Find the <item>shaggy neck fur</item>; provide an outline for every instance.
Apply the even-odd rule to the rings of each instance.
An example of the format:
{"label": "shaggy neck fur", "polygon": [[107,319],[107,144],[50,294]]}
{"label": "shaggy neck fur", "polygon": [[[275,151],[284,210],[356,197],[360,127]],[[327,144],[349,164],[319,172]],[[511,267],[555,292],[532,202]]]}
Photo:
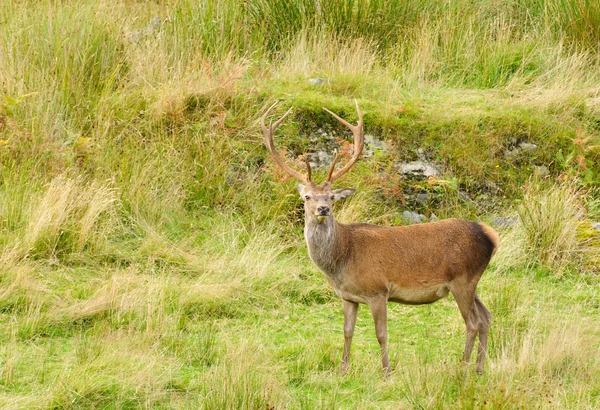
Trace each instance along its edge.
{"label": "shaggy neck fur", "polygon": [[314,263],[325,273],[329,276],[336,276],[340,273],[341,267],[339,262],[340,256],[337,231],[340,227],[331,215],[323,223],[319,223],[306,216],[304,232],[310,256]]}

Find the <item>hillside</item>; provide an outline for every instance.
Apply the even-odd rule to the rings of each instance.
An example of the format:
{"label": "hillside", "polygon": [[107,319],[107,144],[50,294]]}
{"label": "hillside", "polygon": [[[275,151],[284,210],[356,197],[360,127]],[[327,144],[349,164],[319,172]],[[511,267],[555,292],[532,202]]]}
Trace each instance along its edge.
{"label": "hillside", "polygon": [[[96,0],[20,2],[9,0],[0,4],[0,405],[7,409],[115,408],[289,409],[340,408],[594,408],[600,403],[600,258],[600,4],[591,0],[448,1],[298,0],[114,2]],[[503,244],[483,277],[478,292],[493,316],[486,373],[464,373],[460,364],[465,327],[452,297],[428,306],[391,305],[389,315],[391,378],[381,377],[378,346],[368,309],[360,309],[349,375],[339,374],[343,339],[342,304],[307,254],[303,233],[303,213],[295,182],[284,175],[270,158],[260,128],[260,116],[278,99],[275,117],[293,107],[292,113],[277,131],[275,143],[290,163],[303,171],[305,155],[316,165],[316,180],[323,178],[335,151],[349,157],[351,137],[322,107],[356,122],[355,99],[363,112],[368,144],[359,163],[335,186],[357,188],[355,196],[335,206],[339,221],[396,225],[409,223],[407,213],[425,219],[459,217],[494,224]]]}

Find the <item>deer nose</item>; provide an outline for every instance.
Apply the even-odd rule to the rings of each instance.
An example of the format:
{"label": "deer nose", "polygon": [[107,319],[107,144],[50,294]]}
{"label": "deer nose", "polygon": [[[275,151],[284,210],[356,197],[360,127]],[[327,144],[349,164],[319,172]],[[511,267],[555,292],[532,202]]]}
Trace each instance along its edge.
{"label": "deer nose", "polygon": [[328,215],[329,211],[329,207],[327,206],[319,206],[317,209],[318,213],[321,215]]}

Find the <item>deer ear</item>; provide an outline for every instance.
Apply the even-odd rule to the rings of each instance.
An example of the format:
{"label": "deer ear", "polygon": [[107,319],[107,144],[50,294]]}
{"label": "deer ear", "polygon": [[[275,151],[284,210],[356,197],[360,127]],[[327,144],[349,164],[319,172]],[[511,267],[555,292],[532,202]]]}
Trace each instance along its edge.
{"label": "deer ear", "polygon": [[303,193],[303,192],[305,188],[305,185],[304,185],[300,183],[298,183],[297,186],[298,191],[302,197]]}
{"label": "deer ear", "polygon": [[355,192],[355,189],[335,189],[337,190],[332,190],[331,192],[334,196],[334,200],[339,200],[347,198]]}

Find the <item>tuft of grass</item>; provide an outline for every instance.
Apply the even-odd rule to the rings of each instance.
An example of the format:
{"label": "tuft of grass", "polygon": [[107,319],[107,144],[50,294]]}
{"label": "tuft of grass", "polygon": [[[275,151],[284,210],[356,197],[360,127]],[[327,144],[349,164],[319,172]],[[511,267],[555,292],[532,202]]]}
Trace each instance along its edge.
{"label": "tuft of grass", "polygon": [[586,270],[586,256],[590,250],[589,244],[581,236],[581,220],[583,216],[582,200],[585,196],[573,182],[563,182],[562,184],[548,186],[537,183],[530,183],[527,188],[523,199],[516,209],[518,222],[510,228],[501,232],[501,246],[498,253],[494,259],[494,264],[497,270],[504,271],[510,271],[516,269],[542,267],[558,276],[567,271]]}
{"label": "tuft of grass", "polygon": [[520,228],[524,236],[524,250],[532,260],[557,272],[561,272],[567,264],[576,262],[581,256],[582,246],[577,237],[577,222],[581,219],[582,215],[576,188],[573,184],[566,183],[555,187],[538,189],[531,185],[518,209],[520,221]]}
{"label": "tuft of grass", "polygon": [[105,250],[107,237],[113,233],[118,223],[116,219],[116,206],[117,199],[115,191],[108,186],[94,182],[86,185],[82,179],[70,179],[61,175],[52,180],[43,196],[30,212],[30,217],[24,232],[21,245],[24,256],[30,255],[36,257],[56,257],[66,253],[80,253],[87,249],[101,253]]}
{"label": "tuft of grass", "polygon": [[203,381],[201,409],[211,410],[224,409],[244,409],[249,410],[263,408],[277,408],[278,404],[261,378],[251,371],[236,369],[230,367],[218,366],[206,375]]}

